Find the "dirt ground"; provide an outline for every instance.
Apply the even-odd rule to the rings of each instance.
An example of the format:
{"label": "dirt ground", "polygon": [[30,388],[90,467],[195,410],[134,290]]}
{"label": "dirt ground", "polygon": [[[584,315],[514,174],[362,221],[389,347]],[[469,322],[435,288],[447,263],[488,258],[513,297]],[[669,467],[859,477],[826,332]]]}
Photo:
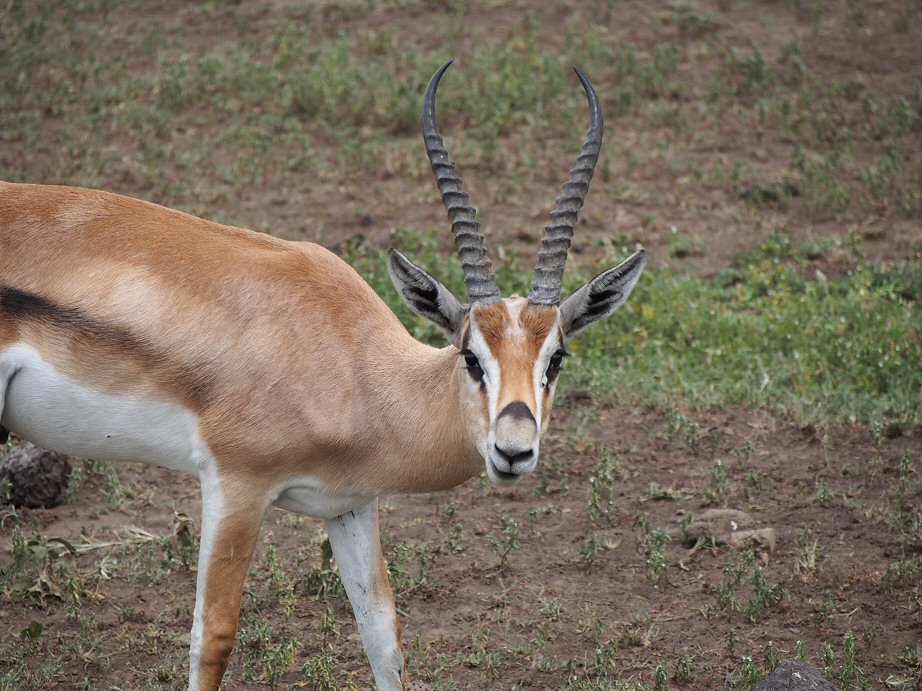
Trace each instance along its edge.
{"label": "dirt ground", "polygon": [[[812,663],[823,668],[823,644],[831,646],[837,666],[846,655],[846,633],[856,640],[855,657],[871,689],[909,674],[897,657],[922,639],[920,612],[909,607],[906,583],[894,590],[883,577],[888,565],[907,557],[900,536],[875,509],[890,503],[906,460],[921,473],[922,437],[911,428],[890,439],[853,424],[803,429],[754,407],[689,412],[678,424],[661,410],[592,404],[583,391],[571,391],[558,402],[542,461],[555,467],[506,490],[472,481],[447,493],[383,498],[381,517],[389,561],[403,541],[429,554],[423,578],[398,593],[410,670],[435,688],[563,689],[594,664],[609,664],[626,684],[653,685],[658,664],[667,670],[666,688],[748,688],[740,676],[747,657],[764,669],[773,658],[793,657],[804,640]],[[194,564],[155,570],[157,577],[131,572],[133,561],[123,555],[108,575],[103,551],[92,551],[73,559],[69,569],[97,585],[79,603],[94,621],[82,623],[53,601],[43,606],[1,602],[2,638],[40,620],[45,652],[74,649],[53,688],[71,688],[87,677],[95,688],[182,687],[175,675],[185,661],[196,579]],[[674,168],[646,164],[634,175],[616,160],[613,174],[649,191],[649,202],[631,202],[593,190],[575,240],[574,259],[585,267],[597,266],[613,226],[644,245],[655,263],[667,256],[671,227],[679,227],[698,244],[689,264],[705,276],[722,270],[737,251],[753,247],[782,224],[798,239],[857,229],[872,260],[907,259],[919,234],[918,219],[851,208],[823,217],[807,214],[798,202],[764,212],[759,222],[723,185],[699,185],[690,199]],[[370,243],[387,245],[392,229],[408,222],[419,228],[443,226],[445,221],[431,182],[392,177],[380,170],[356,169],[310,187],[307,211],[298,199],[303,189],[280,189],[275,183],[250,185],[228,201],[221,214],[275,227],[280,236],[317,241],[331,247],[359,233]],[[290,616],[271,596],[269,549],[295,582],[321,561],[322,522],[271,511],[248,589],[250,622],[265,618],[301,643],[292,666],[275,681],[277,689],[306,685],[302,664],[323,652],[318,626],[328,604],[335,610],[336,684],[368,688],[371,681],[348,605],[343,599],[319,597],[302,582]],[[102,477],[90,473],[70,502],[51,510],[20,510],[19,524],[47,535],[107,539],[127,525],[170,536],[178,524],[171,508],[198,520],[198,486],[193,479],[164,470],[124,464],[118,473],[129,492],[114,510],[101,508]],[[831,5],[803,59],[831,78],[847,74],[886,95],[918,90],[921,60],[917,32],[879,41],[890,22],[882,2],[869,2],[866,30],[842,33],[846,3]],[[729,612],[718,604],[732,552],[726,545],[692,545],[682,539],[683,517],[710,508],[740,509],[777,534],[776,547],[760,546],[736,593],[744,611]],[[487,231],[523,256],[532,251],[544,214],[560,182],[538,179],[534,194],[495,202],[474,166],[464,171],[472,198],[480,198]],[[811,25],[794,3],[752,2],[720,17],[719,39],[735,46],[759,41],[767,57],[775,56],[791,32]],[[746,161],[769,180],[782,176],[791,151],[783,141],[760,141],[729,113],[720,154]],[[482,41],[500,41],[527,3],[489,2],[464,18]],[[644,29],[663,8],[654,3],[622,2],[609,22],[611,40],[645,41]],[[602,526],[589,518],[590,478],[605,452],[615,458],[611,514]],[[409,40],[425,33],[427,3],[390,3],[375,15]],[[653,579],[642,544],[642,514],[669,534],[663,577]],[[239,640],[224,687],[239,690],[271,682],[245,681],[247,660],[263,654]],[[609,125],[616,152],[648,144],[649,132],[612,117]],[[536,5],[541,25],[563,21],[571,11],[591,16],[598,2]],[[758,565],[769,585],[784,583],[780,600],[745,611],[753,601],[752,572]],[[503,518],[519,527],[522,546],[510,550],[504,564],[490,539],[502,541]],[[384,201],[361,216],[351,212],[356,198],[376,184]],[[359,15],[331,15],[330,30],[345,31],[368,19]],[[726,476],[717,501],[704,498],[718,464]],[[683,39],[667,26],[645,36],[650,42]],[[189,26],[185,40],[203,40],[218,27]],[[676,663],[685,655],[693,660],[688,680],[675,677]],[[115,178],[102,187],[143,197]],[[595,555],[584,557],[587,535],[600,538]],[[690,154],[678,140],[668,150],[677,160]],[[406,564],[410,578],[422,568],[416,552]],[[534,234],[505,231],[525,224],[535,227]],[[163,18],[178,10],[165,4],[155,9]],[[463,538],[458,545],[448,540],[455,525]],[[2,543],[9,545],[9,530],[0,522]],[[162,677],[152,681],[145,671],[159,668]],[[815,562],[803,564],[812,543]],[[140,58],[134,69],[153,69]],[[447,225],[443,250],[451,252]]]}
{"label": "dirt ground", "polygon": [[[386,498],[382,504],[382,530],[396,540],[425,544],[434,558],[424,582],[399,603],[411,659],[417,639],[453,662],[435,675],[461,688],[560,688],[567,677],[538,669],[541,658],[589,661],[610,637],[617,640],[617,665],[625,678],[647,683],[655,666],[689,654],[694,659],[692,679],[676,688],[718,689],[746,655],[760,662],[769,643],[780,657],[793,656],[797,641],[807,641],[814,664],[820,665],[821,641],[839,643],[849,631],[858,639],[858,662],[875,689],[896,672],[894,654],[919,642],[920,621],[882,582],[883,572],[899,553],[898,541],[867,516],[866,509],[892,486],[899,457],[908,452],[918,459],[920,439],[907,435],[878,449],[864,433],[841,428],[826,446],[811,433],[791,427],[755,410],[735,410],[701,416],[711,441],[696,453],[672,441],[661,414],[607,407],[586,425],[585,439],[619,449],[613,527],[598,531],[587,518],[588,480],[599,455],[561,443],[565,424],[575,413],[563,405],[544,456],[561,458],[561,470],[546,494],[535,497],[537,479],[503,490],[472,482],[444,494]],[[161,664],[164,651],[157,645],[125,647],[117,642],[135,634],[141,642],[151,629],[166,630],[175,646],[186,646],[195,586],[194,567],[170,573],[157,583],[138,582],[126,573],[100,583],[99,591],[82,603],[97,616],[93,661],[72,673],[124,687],[137,687],[135,672]],[[725,460],[729,478],[724,506],[751,512],[759,526],[777,530],[776,551],[757,550],[769,583],[785,582],[787,594],[779,605],[751,619],[715,610],[715,589],[730,551],[722,546],[691,550],[680,538],[681,516],[706,510],[700,496],[651,499],[651,482],[674,491],[699,486],[717,457]],[[126,466],[119,471],[140,495],[125,508],[99,516],[98,483],[87,483],[72,503],[52,510],[23,510],[22,518],[48,535],[104,535],[112,527],[134,525],[158,535],[171,532],[170,505],[195,517],[199,506],[197,483],[190,478],[147,466]],[[319,521],[305,519],[294,524],[284,512],[273,509],[264,529],[262,549],[273,544],[283,564],[292,569],[300,554],[317,564]],[[652,582],[634,539],[636,517],[644,512],[674,538],[666,547],[667,567],[661,582]],[[348,606],[336,603],[341,666],[361,689],[370,683]],[[319,651],[316,626],[327,605],[307,593],[298,598],[289,627],[304,645],[303,658]],[[522,527],[526,547],[513,551],[503,571],[486,541],[501,513],[510,516]],[[755,450],[751,466],[765,475],[766,491],[751,500],[732,452],[750,441]],[[820,543],[816,573],[797,568],[798,534],[806,531]],[[80,634],[59,607],[40,614],[45,628],[61,641]],[[596,530],[607,544],[588,572],[579,554],[584,536]],[[17,631],[41,613],[30,608],[4,606],[7,631]],[[463,524],[467,537],[457,552],[441,542],[451,521]],[[537,659],[516,650],[541,634],[549,637]],[[499,654],[492,671],[472,655],[481,644]],[[230,668],[225,687],[243,690],[238,654]],[[78,557],[75,570],[89,573],[100,568],[97,555]],[[822,477],[834,497],[819,504],[814,487]],[[561,610],[551,628],[542,623],[549,604],[557,601]],[[299,682],[297,667],[278,681],[282,689]],[[595,625],[610,632],[597,644],[590,635]],[[536,507],[543,515],[530,530],[528,512]],[[824,590],[832,604],[826,617],[820,617]],[[744,582],[739,595],[744,605],[752,590]],[[278,605],[260,615],[281,618]],[[446,519],[446,508],[457,506],[456,519]],[[256,591],[266,586],[258,580],[248,586]]]}

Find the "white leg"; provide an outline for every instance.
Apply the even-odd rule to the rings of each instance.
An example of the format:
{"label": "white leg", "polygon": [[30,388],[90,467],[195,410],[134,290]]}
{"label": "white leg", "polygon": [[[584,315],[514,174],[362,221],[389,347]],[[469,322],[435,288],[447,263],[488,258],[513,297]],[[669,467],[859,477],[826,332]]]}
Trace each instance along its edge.
{"label": "white leg", "polygon": [[209,567],[217,530],[223,511],[223,499],[219,484],[213,470],[207,468],[200,476],[202,498],[200,542],[196,583],[196,596],[193,617],[193,625],[190,636],[190,664],[189,689],[194,691],[199,688],[203,642],[205,596]]}
{"label": "white leg", "polygon": [[193,625],[191,634],[189,688],[194,691],[218,691],[236,637],[244,582],[252,557],[268,501],[267,494],[245,482],[220,481],[211,467],[201,473],[202,495],[202,523]]}
{"label": "white leg", "polygon": [[[5,403],[6,391],[9,382],[15,372],[14,366],[11,363],[0,360],[0,420],[2,420]],[[4,444],[8,439],[8,431],[0,423],[0,444]]]}
{"label": "white leg", "polygon": [[378,522],[377,499],[362,507],[326,521],[327,531],[342,581],[352,606],[366,653],[372,668],[378,691],[399,691],[404,689],[403,653],[394,599],[381,550]]}
{"label": "white leg", "polygon": [[14,365],[10,362],[6,362],[0,359],[0,419],[2,419],[4,409],[7,385],[15,372]]}

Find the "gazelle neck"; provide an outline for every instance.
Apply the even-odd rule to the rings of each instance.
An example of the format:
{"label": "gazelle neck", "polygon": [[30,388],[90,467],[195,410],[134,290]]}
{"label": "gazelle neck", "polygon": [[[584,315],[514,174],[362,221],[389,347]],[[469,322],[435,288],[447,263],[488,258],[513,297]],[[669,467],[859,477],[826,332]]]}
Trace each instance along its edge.
{"label": "gazelle neck", "polygon": [[389,386],[377,386],[368,392],[369,433],[373,434],[375,464],[381,466],[371,470],[384,493],[430,492],[453,487],[479,474],[483,468],[483,461],[468,432],[468,417],[460,406],[459,387],[463,385],[464,369],[459,366],[458,350],[453,346],[436,349],[408,338],[380,346],[381,365],[389,370]]}

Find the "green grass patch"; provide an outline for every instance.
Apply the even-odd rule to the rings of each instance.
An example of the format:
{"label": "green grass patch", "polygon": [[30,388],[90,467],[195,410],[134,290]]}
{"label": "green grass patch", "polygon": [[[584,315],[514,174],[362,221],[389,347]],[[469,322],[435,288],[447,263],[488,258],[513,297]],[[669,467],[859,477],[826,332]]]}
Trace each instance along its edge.
{"label": "green grass patch", "polygon": [[[916,260],[886,265],[866,260],[855,237],[827,237],[796,244],[784,233],[775,233],[750,252],[740,255],[735,264],[712,280],[653,262],[621,314],[594,326],[575,339],[563,386],[591,387],[595,401],[631,402],[668,408],[675,403],[690,408],[716,408],[732,403],[761,406],[801,424],[819,424],[829,420],[864,423],[875,421],[897,429],[922,424],[918,402],[922,384],[922,321],[917,304],[922,294],[922,265]],[[443,342],[433,326],[412,316],[399,301],[384,271],[384,251],[360,246],[349,259],[399,315],[417,337],[439,345]],[[420,236],[405,230],[393,237],[394,247],[421,247],[412,257],[464,296],[456,258],[439,255],[435,232]],[[501,267],[498,280],[504,291],[526,294],[531,269]],[[839,274],[827,276],[813,264],[828,254],[843,264]],[[566,279],[571,288],[589,276],[573,270]]]}

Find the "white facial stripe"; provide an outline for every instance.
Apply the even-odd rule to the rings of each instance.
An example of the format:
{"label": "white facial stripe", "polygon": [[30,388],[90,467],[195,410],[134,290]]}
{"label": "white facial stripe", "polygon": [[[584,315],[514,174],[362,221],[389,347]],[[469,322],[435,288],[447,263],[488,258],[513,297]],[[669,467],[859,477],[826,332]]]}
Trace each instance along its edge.
{"label": "white facial stripe", "polygon": [[488,453],[495,443],[495,434],[494,425],[498,412],[498,400],[500,388],[500,370],[498,361],[496,360],[478,327],[476,319],[471,318],[470,323],[470,334],[469,347],[477,356],[481,367],[485,373],[484,382],[487,394],[489,419],[490,423],[485,448],[481,449],[484,458],[488,458]]}
{"label": "white facial stripe", "polygon": [[540,430],[542,422],[543,404],[543,391],[545,384],[545,376],[550,359],[553,354],[559,348],[559,316],[558,321],[547,336],[542,346],[536,361],[533,372],[533,381],[535,389],[536,411],[536,420]]}

